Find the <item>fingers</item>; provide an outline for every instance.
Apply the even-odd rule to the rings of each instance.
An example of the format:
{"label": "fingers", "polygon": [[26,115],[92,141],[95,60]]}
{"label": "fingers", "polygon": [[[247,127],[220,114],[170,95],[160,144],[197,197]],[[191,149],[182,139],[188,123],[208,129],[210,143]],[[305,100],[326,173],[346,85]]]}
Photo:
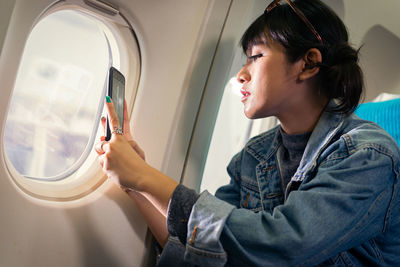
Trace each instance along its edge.
{"label": "fingers", "polygon": [[119,129],[120,127],[120,125],[117,114],[114,107],[113,103],[110,97],[107,96],[106,99],[106,103],[105,101],[107,111],[109,116],[109,120],[111,131],[112,131],[115,129]]}
{"label": "fingers", "polygon": [[124,125],[129,125],[129,118],[127,108],[127,104],[125,98],[124,101]]}
{"label": "fingers", "polygon": [[102,115],[100,122],[101,120],[101,124],[103,129],[103,134],[104,135],[100,136],[100,141],[105,141],[106,137],[106,118],[103,116]]}
{"label": "fingers", "polygon": [[125,98],[124,101],[124,135],[128,141],[133,139],[130,129],[130,124],[129,117],[127,109],[127,104]]}
{"label": "fingers", "polygon": [[95,144],[95,150],[99,156],[100,155],[101,155],[105,153],[104,148],[105,147],[103,147],[105,143],[107,143],[106,141],[102,141]]}
{"label": "fingers", "polygon": [[124,102],[124,136],[125,136],[127,140],[133,140],[133,138],[130,129],[130,121],[127,109],[127,104],[125,99]]}
{"label": "fingers", "polygon": [[104,135],[106,135],[106,117],[102,116],[104,117],[101,117],[101,124],[103,128],[104,132]]}

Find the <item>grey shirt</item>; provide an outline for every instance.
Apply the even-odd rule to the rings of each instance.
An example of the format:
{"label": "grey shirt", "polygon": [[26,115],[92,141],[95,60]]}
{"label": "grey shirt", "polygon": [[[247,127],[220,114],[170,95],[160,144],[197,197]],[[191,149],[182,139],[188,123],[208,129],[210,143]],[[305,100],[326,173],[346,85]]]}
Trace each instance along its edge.
{"label": "grey shirt", "polygon": [[280,166],[281,182],[283,192],[285,192],[287,185],[296,171],[298,167],[304,151],[312,132],[310,132],[299,134],[288,134],[284,132],[282,128],[280,128],[280,132],[282,139],[282,148],[281,146],[282,151],[278,154],[280,158],[278,159],[281,164]]}

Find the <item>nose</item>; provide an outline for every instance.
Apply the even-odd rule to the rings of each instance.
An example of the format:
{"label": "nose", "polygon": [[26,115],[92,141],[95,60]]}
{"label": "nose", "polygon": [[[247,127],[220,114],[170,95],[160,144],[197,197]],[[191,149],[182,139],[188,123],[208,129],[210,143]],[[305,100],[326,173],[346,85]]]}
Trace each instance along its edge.
{"label": "nose", "polygon": [[246,66],[247,65],[243,66],[241,70],[237,73],[236,77],[238,82],[242,84],[246,82],[249,82],[251,78],[251,77],[247,70]]}

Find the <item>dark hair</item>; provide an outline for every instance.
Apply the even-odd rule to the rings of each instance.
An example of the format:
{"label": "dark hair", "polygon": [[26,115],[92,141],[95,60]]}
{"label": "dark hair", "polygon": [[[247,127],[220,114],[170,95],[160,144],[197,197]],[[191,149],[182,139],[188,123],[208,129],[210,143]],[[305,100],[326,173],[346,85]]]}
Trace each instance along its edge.
{"label": "dark hair", "polygon": [[276,7],[266,14],[262,15],[254,21],[244,34],[241,40],[241,45],[245,54],[254,45],[258,43],[263,43],[268,44],[269,41],[275,41],[282,45],[286,51],[287,59],[292,63],[302,58],[310,48],[318,48],[322,55],[322,64],[319,65],[320,70],[316,77],[318,82],[318,90],[325,95],[329,99],[337,99],[339,102],[337,107],[332,111],[347,114],[353,112],[360,100],[361,95],[363,91],[363,76],[362,71],[358,63],[358,58],[359,50],[356,50],[349,45],[347,30],[341,19],[327,6],[319,0],[294,0],[293,3],[297,9],[301,10],[317,31],[322,36],[322,45],[313,33],[291,8],[289,5],[281,5]]}

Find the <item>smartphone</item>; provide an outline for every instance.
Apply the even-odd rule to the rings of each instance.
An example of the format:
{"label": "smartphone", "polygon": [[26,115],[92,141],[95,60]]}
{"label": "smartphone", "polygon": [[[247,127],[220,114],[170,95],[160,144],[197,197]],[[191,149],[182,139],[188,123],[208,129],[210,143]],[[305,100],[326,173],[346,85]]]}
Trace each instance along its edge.
{"label": "smartphone", "polygon": [[[120,126],[123,131],[124,127],[124,110],[125,88],[125,79],[122,73],[113,67],[110,67],[109,72],[108,78],[108,82],[107,95],[112,99],[118,118]],[[110,129],[110,125],[108,115],[107,115],[106,138],[108,142],[111,138],[111,133],[112,129]]]}

